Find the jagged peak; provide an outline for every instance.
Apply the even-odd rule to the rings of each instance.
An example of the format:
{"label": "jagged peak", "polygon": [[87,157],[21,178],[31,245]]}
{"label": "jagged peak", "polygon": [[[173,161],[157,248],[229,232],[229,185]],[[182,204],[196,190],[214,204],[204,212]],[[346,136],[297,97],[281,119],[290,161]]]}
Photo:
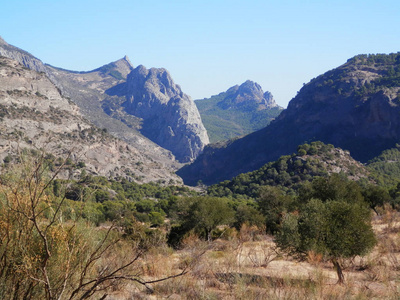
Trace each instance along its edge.
{"label": "jagged peak", "polygon": [[123,58],[123,60],[124,60],[133,68],[134,67],[129,58],[126,54]]}
{"label": "jagged peak", "polygon": [[8,45],[8,44],[2,37],[1,35],[0,37],[0,45]]}

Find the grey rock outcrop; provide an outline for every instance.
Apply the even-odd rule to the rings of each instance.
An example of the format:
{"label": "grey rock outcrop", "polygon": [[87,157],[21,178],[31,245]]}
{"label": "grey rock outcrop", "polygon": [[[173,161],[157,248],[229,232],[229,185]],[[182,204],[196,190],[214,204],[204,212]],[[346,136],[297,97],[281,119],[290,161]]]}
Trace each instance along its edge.
{"label": "grey rock outcrop", "polygon": [[180,87],[174,83],[170,75],[167,70],[154,68],[147,69],[143,66],[138,66],[129,74],[125,83],[112,88],[107,91],[108,95],[123,97],[126,99],[121,105],[127,113],[143,119],[141,133],[159,145],[171,151],[179,161],[184,162],[191,161],[197,157],[203,149],[209,142],[206,130],[203,125],[197,107],[189,96],[183,93]]}
{"label": "grey rock outcrop", "polygon": [[[143,67],[137,68],[136,73],[132,71],[135,69],[127,56],[117,61],[108,64],[94,70],[85,72],[77,71],[71,71],[47,65],[26,51],[8,44],[0,38],[0,56],[4,56],[19,62],[27,68],[45,74],[57,87],[63,96],[69,98],[78,105],[84,117],[100,128],[104,128],[114,136],[125,141],[134,147],[141,153],[171,170],[176,170],[183,162],[187,162],[196,158],[208,142],[208,137],[199,115],[197,108],[192,100],[180,90],[179,86],[175,85],[167,71],[162,69],[152,69],[148,71]],[[147,104],[136,110],[134,102],[130,103],[133,99],[137,100],[141,98],[140,104],[145,100],[150,100]],[[128,96],[125,92],[112,95],[106,93],[107,90],[128,91]],[[151,111],[145,112],[145,107]]]}
{"label": "grey rock outcrop", "polygon": [[[148,156],[146,152],[108,134],[104,131],[94,126],[83,117],[78,106],[60,94],[59,90],[48,78],[45,74],[25,68],[16,61],[5,57],[0,57],[0,162],[7,156],[18,159],[19,150],[26,148],[31,149],[44,149],[45,153],[61,159],[66,159],[70,152],[73,163],[84,162],[86,171],[91,174],[105,176],[113,178],[119,176],[142,182],[162,180],[167,181],[180,182],[179,178],[173,174],[169,168],[165,168],[162,163]],[[72,172],[79,174],[81,170],[70,167]]]}
{"label": "grey rock outcrop", "polygon": [[282,110],[276,103],[271,93],[263,91],[260,85],[252,81],[248,80],[242,84],[233,86],[226,91],[210,97],[195,101],[201,116],[203,123],[207,130],[211,144],[246,135],[265,127],[273,120],[277,117]]}
{"label": "grey rock outcrop", "polygon": [[227,90],[226,94],[230,95],[225,99],[225,103],[228,99],[231,101],[231,105],[237,107],[243,105],[249,105],[249,103],[255,103],[259,105],[258,109],[265,109],[269,108],[278,107],[271,93],[267,91],[264,94],[262,87],[258,83],[248,80],[242,84],[234,86]]}
{"label": "grey rock outcrop", "polygon": [[47,73],[46,67],[45,66],[42,62],[42,61],[38,59],[29,53],[21,49],[14,46],[10,45],[6,42],[0,36],[0,56],[2,56],[10,58],[17,61],[21,64],[30,69],[38,72],[42,72]]}

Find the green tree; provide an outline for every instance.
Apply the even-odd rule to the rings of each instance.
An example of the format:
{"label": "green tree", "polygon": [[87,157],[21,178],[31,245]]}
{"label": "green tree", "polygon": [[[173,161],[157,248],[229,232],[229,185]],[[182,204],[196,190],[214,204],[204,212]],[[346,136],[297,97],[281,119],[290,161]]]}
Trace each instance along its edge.
{"label": "green tree", "polygon": [[281,249],[299,257],[304,257],[309,251],[313,251],[322,255],[325,259],[329,259],[333,264],[336,270],[338,277],[338,283],[343,283],[344,277],[339,261],[340,258],[349,258],[359,255],[363,255],[372,249],[376,242],[371,223],[371,216],[369,208],[361,203],[351,203],[337,200],[324,202],[317,199],[311,199],[303,208],[299,214],[286,214],[283,219],[280,232],[276,236],[276,243]]}
{"label": "green tree", "polygon": [[323,200],[321,201],[338,200],[342,200],[348,202],[363,202],[363,198],[362,191],[359,185],[355,182],[349,180],[345,177],[335,173],[327,177],[317,177],[313,180],[311,184],[306,183],[299,191],[299,202],[304,203],[313,198]]}
{"label": "green tree", "polygon": [[257,201],[258,206],[261,212],[265,217],[265,223],[267,231],[271,233],[275,233],[279,230],[279,226],[282,215],[285,211],[290,211],[294,203],[292,198],[284,194],[279,188],[271,186],[266,186],[260,189],[260,195]]}
{"label": "green tree", "polygon": [[185,234],[192,230],[194,231],[208,240],[211,240],[213,230],[220,225],[229,225],[233,223],[234,219],[234,211],[230,206],[227,198],[221,198],[205,196],[201,197],[183,198],[176,202],[175,210],[177,213],[174,217],[176,225],[171,229],[169,236],[168,243],[175,246],[178,245]]}
{"label": "green tree", "polygon": [[391,199],[391,198],[388,192],[383,188],[378,186],[370,185],[369,184],[362,192],[365,201],[369,204],[370,208],[374,210],[377,215],[378,213],[376,209],[377,207],[382,206],[386,203],[390,203]]}
{"label": "green tree", "polygon": [[235,217],[235,221],[234,225],[237,230],[241,230],[240,229],[243,224],[251,225],[250,226],[254,225],[258,227],[259,228],[263,228],[265,225],[265,219],[263,215],[254,207],[247,204],[241,204],[237,207]]}
{"label": "green tree", "polygon": [[195,230],[201,234],[204,234],[207,240],[211,240],[211,231],[219,225],[229,225],[233,222],[234,218],[234,212],[232,208],[228,205],[228,200],[223,198],[207,197],[200,197],[190,206],[191,213],[190,217],[188,221],[193,225]]}

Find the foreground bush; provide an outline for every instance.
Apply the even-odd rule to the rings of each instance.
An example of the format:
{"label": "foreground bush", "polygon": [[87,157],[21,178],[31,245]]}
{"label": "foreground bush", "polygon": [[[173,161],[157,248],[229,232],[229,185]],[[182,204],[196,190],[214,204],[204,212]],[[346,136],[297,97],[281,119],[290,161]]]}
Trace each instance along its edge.
{"label": "foreground bush", "polygon": [[22,163],[2,176],[0,184],[0,299],[83,299],[92,298],[94,294],[99,294],[99,298],[104,299],[110,287],[116,288],[126,281],[136,282],[147,287],[148,282],[142,280],[137,264],[142,252],[132,241],[121,239],[122,235],[113,225],[101,227],[95,227],[85,219],[79,219],[80,213],[74,213],[71,208],[65,206],[65,198],[54,196],[52,185],[57,172],[51,177],[47,176],[46,166],[42,156],[25,160],[21,157]]}

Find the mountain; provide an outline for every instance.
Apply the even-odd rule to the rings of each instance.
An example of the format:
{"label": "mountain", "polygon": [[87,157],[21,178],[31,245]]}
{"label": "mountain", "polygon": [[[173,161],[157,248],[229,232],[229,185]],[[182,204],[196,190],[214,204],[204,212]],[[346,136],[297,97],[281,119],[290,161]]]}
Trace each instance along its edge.
{"label": "mountain", "polygon": [[21,49],[9,44],[1,37],[0,38],[0,56],[2,56],[10,58],[15,60],[19,62],[26,67],[30,69],[38,72],[42,72],[46,73],[46,68],[44,64],[38,59],[29,53]]}
{"label": "mountain", "polygon": [[313,142],[310,144],[304,144],[299,146],[295,154],[282,156],[277,160],[273,162],[269,162],[259,169],[251,172],[241,174],[235,177],[231,180],[227,180],[218,184],[213,185],[208,188],[208,193],[212,196],[222,197],[233,196],[233,197],[248,196],[255,198],[259,196],[260,186],[277,186],[284,190],[293,192],[298,190],[305,182],[311,182],[316,176],[325,177],[335,174],[341,174],[352,180],[356,181],[362,178],[369,181],[371,176],[370,171],[362,164],[353,159],[348,152],[329,144],[327,145],[321,142]]}
{"label": "mountain", "polygon": [[149,139],[164,148],[172,152],[178,161],[187,162],[196,158],[208,142],[208,137],[194,102],[176,85],[166,70],[153,68],[149,70],[142,66],[134,68],[127,57],[89,72],[73,72],[59,69],[49,66],[50,73],[62,87],[65,94],[80,106],[85,115],[98,126],[106,128],[114,135],[134,144],[143,144],[137,141],[139,135],[143,141],[143,136]]}
{"label": "mountain", "polygon": [[[165,167],[162,160],[156,156],[159,147],[154,145],[154,152],[153,156],[108,134],[105,130],[96,127],[83,117],[78,106],[60,94],[60,90],[52,83],[45,73],[41,73],[28,69],[14,60],[1,56],[0,61],[0,160],[6,164],[19,160],[24,149],[28,149],[37,155],[43,153],[56,164],[65,159],[71,154],[68,164],[72,175],[78,176],[84,167],[89,174],[105,176],[113,178],[121,176],[130,180],[146,182],[151,181],[169,181],[180,182],[180,178],[171,174],[171,169]],[[63,174],[66,178],[69,174]]]}
{"label": "mountain", "polygon": [[143,121],[141,124],[141,132],[147,137],[161,146],[171,151],[180,161],[185,162],[191,161],[198,156],[205,146],[209,142],[207,133],[202,123],[198,110],[189,96],[183,93],[180,87],[174,83],[168,71],[162,68],[158,69],[156,68],[146,69],[144,66],[140,65],[129,73],[125,82],[115,86],[105,92],[110,96],[115,96],[122,97],[122,101],[115,107],[116,101],[111,100],[105,106],[107,111],[111,112],[118,111],[141,118]]}
{"label": "mountain", "polygon": [[233,138],[251,133],[267,126],[273,119],[277,117],[282,110],[275,102],[271,93],[267,91],[264,93],[260,85],[252,81],[248,80],[242,84],[233,86],[226,91],[207,99],[197,100],[195,102],[199,110],[203,123],[207,130],[211,142],[213,143]]}
{"label": "mountain", "polygon": [[321,141],[348,150],[355,159],[364,162],[376,156],[384,150],[389,148],[393,148],[400,138],[400,95],[400,53],[395,54],[359,55],[348,60],[345,64],[314,79],[304,86],[290,102],[287,109],[282,112],[270,125],[263,129],[237,140],[210,146],[205,149],[202,155],[197,158],[195,162],[177,171],[187,184],[195,184],[200,180],[207,184],[219,182],[233,177],[241,173],[256,170],[266,163],[277,159],[282,155],[290,154],[296,151],[297,145],[313,141]]}
{"label": "mountain", "polygon": [[[127,57],[87,72],[79,72],[66,70],[45,64],[27,52],[11,45],[7,44],[4,40],[0,40],[0,55],[15,59],[28,68],[45,73],[60,90],[63,96],[68,97],[79,106],[84,116],[100,128],[105,128],[113,135],[144,151],[151,152],[157,157],[161,157],[162,162],[175,168],[178,164],[174,162],[175,158],[180,162],[187,162],[196,158],[208,142],[208,137],[194,102],[181,91],[180,87],[174,84],[168,72],[163,69],[150,69],[147,80],[142,80],[142,74],[137,72],[141,67],[135,69]],[[134,95],[136,102],[149,101],[139,111],[126,104],[132,101]],[[159,144],[158,150],[154,151],[155,147],[154,143]],[[118,91],[118,93],[109,93],[105,91]],[[144,113],[145,109],[150,111]]]}

